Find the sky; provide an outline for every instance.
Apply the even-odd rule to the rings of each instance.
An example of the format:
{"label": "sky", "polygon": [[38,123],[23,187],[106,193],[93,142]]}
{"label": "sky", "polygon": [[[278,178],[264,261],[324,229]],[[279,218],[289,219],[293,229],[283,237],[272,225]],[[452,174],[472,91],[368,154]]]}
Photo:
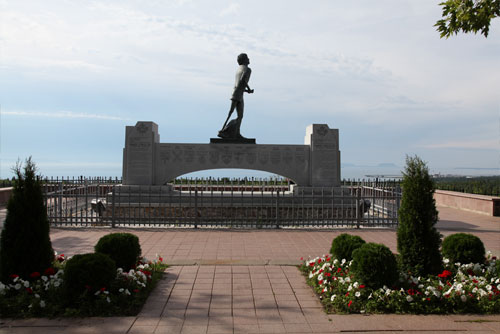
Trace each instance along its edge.
{"label": "sky", "polygon": [[[445,172],[458,168],[479,168],[484,175],[500,175],[500,18],[493,20],[489,36],[462,34],[442,40],[433,25],[441,16],[440,0],[363,0],[269,1],[179,0],[59,1],[0,0],[0,178],[12,177],[11,167],[31,155],[43,176],[121,176],[125,129],[140,120],[158,123],[161,143],[206,143],[217,134],[227,115],[239,53],[247,52],[252,73],[249,85],[256,93],[245,96],[245,111],[241,130],[244,137],[255,138],[258,144],[304,144],[305,127],[316,122],[339,129],[343,171],[355,166],[375,166],[386,163],[404,166],[406,155],[417,155],[427,162],[431,172]],[[250,171],[237,171],[243,175],[251,175]]]}

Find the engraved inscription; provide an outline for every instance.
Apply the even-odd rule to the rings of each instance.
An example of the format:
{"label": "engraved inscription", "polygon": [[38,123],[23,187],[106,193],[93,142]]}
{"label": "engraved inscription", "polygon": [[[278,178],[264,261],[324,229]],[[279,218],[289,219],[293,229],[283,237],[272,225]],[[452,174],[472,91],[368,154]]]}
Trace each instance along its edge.
{"label": "engraved inscription", "polygon": [[265,151],[261,151],[263,152],[259,152],[258,159],[260,164],[264,165],[267,164],[267,163],[269,159],[269,152]]}
{"label": "engraved inscription", "polygon": [[281,161],[281,153],[279,149],[279,148],[274,147],[272,151],[270,157],[271,163],[274,164],[279,164]]}
{"label": "engraved inscription", "polygon": [[219,160],[219,152],[217,151],[210,151],[209,154],[209,161],[213,164],[217,164]]}

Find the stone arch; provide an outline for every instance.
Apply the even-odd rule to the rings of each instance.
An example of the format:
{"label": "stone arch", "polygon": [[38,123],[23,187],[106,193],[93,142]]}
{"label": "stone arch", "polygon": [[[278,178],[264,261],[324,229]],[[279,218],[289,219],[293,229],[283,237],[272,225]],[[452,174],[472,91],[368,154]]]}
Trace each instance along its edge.
{"label": "stone arch", "polygon": [[285,176],[295,181],[297,185],[329,187],[340,185],[340,153],[338,143],[338,130],[329,128],[327,124],[314,124],[307,127],[304,145],[282,145],[231,143],[192,144],[188,143],[160,143],[157,124],[151,122],[139,122],[134,126],[127,126],[123,164],[123,185],[162,185],[180,175],[201,170],[224,168],[238,168],[264,171]]}

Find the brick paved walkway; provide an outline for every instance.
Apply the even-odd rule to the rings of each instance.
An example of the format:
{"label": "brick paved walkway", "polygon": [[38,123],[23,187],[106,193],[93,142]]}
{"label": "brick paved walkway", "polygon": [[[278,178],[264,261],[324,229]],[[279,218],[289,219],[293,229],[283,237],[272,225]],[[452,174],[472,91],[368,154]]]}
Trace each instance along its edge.
{"label": "brick paved walkway", "polygon": [[[299,257],[316,256],[328,252],[332,239],[337,235],[345,231],[362,236],[366,241],[384,243],[396,252],[396,235],[394,230],[381,229],[339,230],[320,231],[254,230],[247,231],[115,229],[134,233],[139,236],[144,255],[153,259],[158,252],[168,263],[176,265],[168,268],[166,278],[160,282],[137,317],[72,319],[54,319],[0,320],[0,333],[107,333],[331,333],[338,332],[361,333],[395,333],[409,331],[413,333],[459,333],[463,332],[500,333],[500,315],[488,316],[478,315],[426,316],[404,315],[326,315],[312,289],[307,286],[304,278],[293,264],[299,263]],[[459,232],[473,233],[482,239],[486,247],[498,255],[500,251],[500,218],[484,216],[447,208],[439,208],[441,220],[437,225],[443,235]],[[112,230],[108,229],[58,229],[52,228],[51,237],[55,249],[68,255],[92,251],[98,239]]]}

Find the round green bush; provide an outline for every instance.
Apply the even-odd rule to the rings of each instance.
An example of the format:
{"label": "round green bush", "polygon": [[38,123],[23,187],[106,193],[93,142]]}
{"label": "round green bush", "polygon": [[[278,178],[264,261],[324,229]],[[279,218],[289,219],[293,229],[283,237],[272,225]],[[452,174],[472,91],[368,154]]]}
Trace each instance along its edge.
{"label": "round green bush", "polygon": [[345,259],[349,262],[352,258],[352,252],[356,249],[366,243],[361,237],[344,233],[336,237],[332,242],[330,253],[336,258],[340,260]]}
{"label": "round green bush", "polygon": [[95,252],[107,254],[115,261],[117,267],[121,268],[125,271],[129,271],[130,269],[134,268],[141,254],[141,249],[138,237],[129,233],[113,233],[102,237],[95,246]]}
{"label": "round green bush", "polygon": [[443,257],[448,258],[452,264],[458,262],[462,264],[475,263],[484,263],[485,259],[485,250],[484,245],[480,239],[474,235],[463,233],[458,233],[447,236],[443,241],[442,246],[442,253]]}
{"label": "round green bush", "polygon": [[108,255],[99,253],[89,253],[72,256],[72,258],[67,261],[64,272],[64,284],[66,295],[71,299],[80,295],[86,290],[92,293],[102,288],[109,288],[111,284],[116,277],[116,267],[115,263]]}
{"label": "round green bush", "polygon": [[368,286],[375,289],[382,287],[385,285],[390,286],[398,279],[397,261],[395,256],[386,245],[371,243],[365,243],[365,244],[353,251],[353,261],[351,267],[351,271],[354,275],[355,279]]}

